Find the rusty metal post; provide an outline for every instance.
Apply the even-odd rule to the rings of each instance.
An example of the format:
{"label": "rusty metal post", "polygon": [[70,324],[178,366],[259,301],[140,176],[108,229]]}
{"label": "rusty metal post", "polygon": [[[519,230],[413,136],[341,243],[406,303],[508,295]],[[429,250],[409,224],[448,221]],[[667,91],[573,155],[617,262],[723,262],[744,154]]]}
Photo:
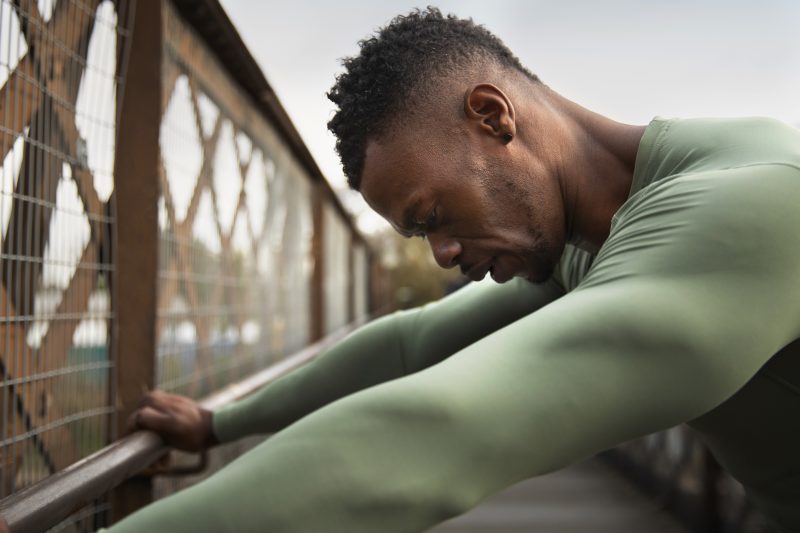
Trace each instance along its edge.
{"label": "rusty metal post", "polygon": [[311,343],[320,339],[325,335],[324,287],[325,269],[324,236],[324,190],[320,183],[315,183],[312,194],[313,234],[312,243],[313,271],[311,280],[310,301],[311,316],[310,325],[310,337]]}
{"label": "rusty metal post", "polygon": [[[120,107],[114,176],[117,205],[117,228],[115,254],[115,268],[114,303],[117,319],[117,329],[114,338],[117,366],[116,379],[118,436],[124,433],[126,419],[144,392],[154,387],[155,365],[158,249],[159,137],[161,119],[162,65],[162,3],[157,0],[136,2],[133,33],[127,69],[127,81]],[[152,500],[152,481],[147,478],[134,478],[119,486],[112,494],[113,521],[119,520]]]}

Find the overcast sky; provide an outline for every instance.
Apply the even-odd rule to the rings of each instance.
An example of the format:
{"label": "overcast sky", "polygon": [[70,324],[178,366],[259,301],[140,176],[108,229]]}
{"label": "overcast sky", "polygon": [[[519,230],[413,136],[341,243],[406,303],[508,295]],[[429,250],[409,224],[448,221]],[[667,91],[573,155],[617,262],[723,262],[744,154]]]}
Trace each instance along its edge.
{"label": "overcast sky", "polygon": [[[555,90],[585,106],[622,122],[645,125],[654,116],[675,117],[769,115],[800,127],[800,3],[796,0],[747,1],[743,0],[623,0],[599,1],[450,0],[433,3],[444,11],[475,19],[503,39],[529,69]],[[275,1],[255,0],[221,0],[223,5],[325,174],[336,189],[346,186],[326,125],[334,109],[325,96],[340,69],[340,58],[358,53],[357,42],[397,15],[428,4],[397,0]],[[375,218],[363,215],[358,222],[366,231],[376,226]],[[346,203],[358,211],[357,195],[348,197]]]}

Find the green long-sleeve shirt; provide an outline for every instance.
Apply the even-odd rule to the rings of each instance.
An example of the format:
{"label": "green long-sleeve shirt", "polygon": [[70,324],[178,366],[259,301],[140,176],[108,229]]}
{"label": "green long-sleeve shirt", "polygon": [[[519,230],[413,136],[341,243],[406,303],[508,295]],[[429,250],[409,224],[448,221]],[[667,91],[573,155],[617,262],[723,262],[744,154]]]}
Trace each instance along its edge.
{"label": "green long-sleeve shirt", "polygon": [[225,442],[258,431],[277,434],[206,481],[151,506],[116,525],[111,531],[417,532],[467,510],[489,495],[525,478],[551,471],[624,441],[686,421],[699,430],[725,468],[744,483],[753,500],[781,531],[800,531],[800,351],[790,344],[800,337],[800,133],[771,119],[656,120],[647,128],[639,147],[630,197],[613,218],[610,234],[596,257],[568,245],[554,278],[538,286],[517,279],[504,285],[476,284],[434,304],[377,320],[354,333],[314,362],[214,416],[215,433]]}

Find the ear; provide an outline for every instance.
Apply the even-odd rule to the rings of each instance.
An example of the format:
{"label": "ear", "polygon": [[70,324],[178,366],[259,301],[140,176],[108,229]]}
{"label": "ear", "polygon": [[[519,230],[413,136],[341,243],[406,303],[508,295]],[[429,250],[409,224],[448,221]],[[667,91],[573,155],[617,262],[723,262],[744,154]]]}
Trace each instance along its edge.
{"label": "ear", "polygon": [[490,84],[478,84],[467,90],[464,99],[464,110],[467,118],[472,121],[484,132],[497,138],[506,145],[516,136],[515,113],[511,101],[503,91],[494,85]]}

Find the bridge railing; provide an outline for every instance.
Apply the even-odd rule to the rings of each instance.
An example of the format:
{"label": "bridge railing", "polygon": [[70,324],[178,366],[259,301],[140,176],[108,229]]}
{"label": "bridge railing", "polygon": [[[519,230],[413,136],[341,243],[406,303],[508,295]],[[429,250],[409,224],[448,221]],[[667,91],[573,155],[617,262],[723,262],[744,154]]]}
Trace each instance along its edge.
{"label": "bridge railing", "polygon": [[[146,468],[169,451],[158,435],[148,431],[138,431],[115,442],[59,472],[13,494],[2,501],[0,512],[12,531],[43,531],[55,526],[74,513]],[[240,382],[228,386],[199,401],[206,409],[214,410],[240,399],[313,359],[327,346],[339,339],[353,327],[345,327],[279,362],[249,376]],[[202,471],[197,473],[202,475],[208,460],[204,455],[201,461]]]}
{"label": "bridge railing", "polygon": [[[111,354],[113,325],[116,319],[112,287],[116,271],[113,250],[117,221],[114,170],[117,124],[116,92],[124,87],[125,51],[130,48],[131,6],[129,2],[0,0],[0,139],[3,187],[0,191],[0,223],[3,245],[0,254],[0,395],[0,496],[5,496],[61,470],[109,442],[114,433],[115,362]],[[77,521],[83,524],[107,512],[109,503],[103,499],[82,512]]]}
{"label": "bridge railing", "polygon": [[[211,0],[0,0],[0,144],[2,148],[0,284],[0,496],[3,508],[40,480],[55,479],[122,435],[125,421],[144,391],[157,387],[201,399],[270,366],[367,314],[383,295],[378,263],[322,175],[274,93],[218,3]],[[55,528],[82,532],[103,526],[176,487],[180,482],[139,476],[127,481],[111,494],[101,494]]]}

